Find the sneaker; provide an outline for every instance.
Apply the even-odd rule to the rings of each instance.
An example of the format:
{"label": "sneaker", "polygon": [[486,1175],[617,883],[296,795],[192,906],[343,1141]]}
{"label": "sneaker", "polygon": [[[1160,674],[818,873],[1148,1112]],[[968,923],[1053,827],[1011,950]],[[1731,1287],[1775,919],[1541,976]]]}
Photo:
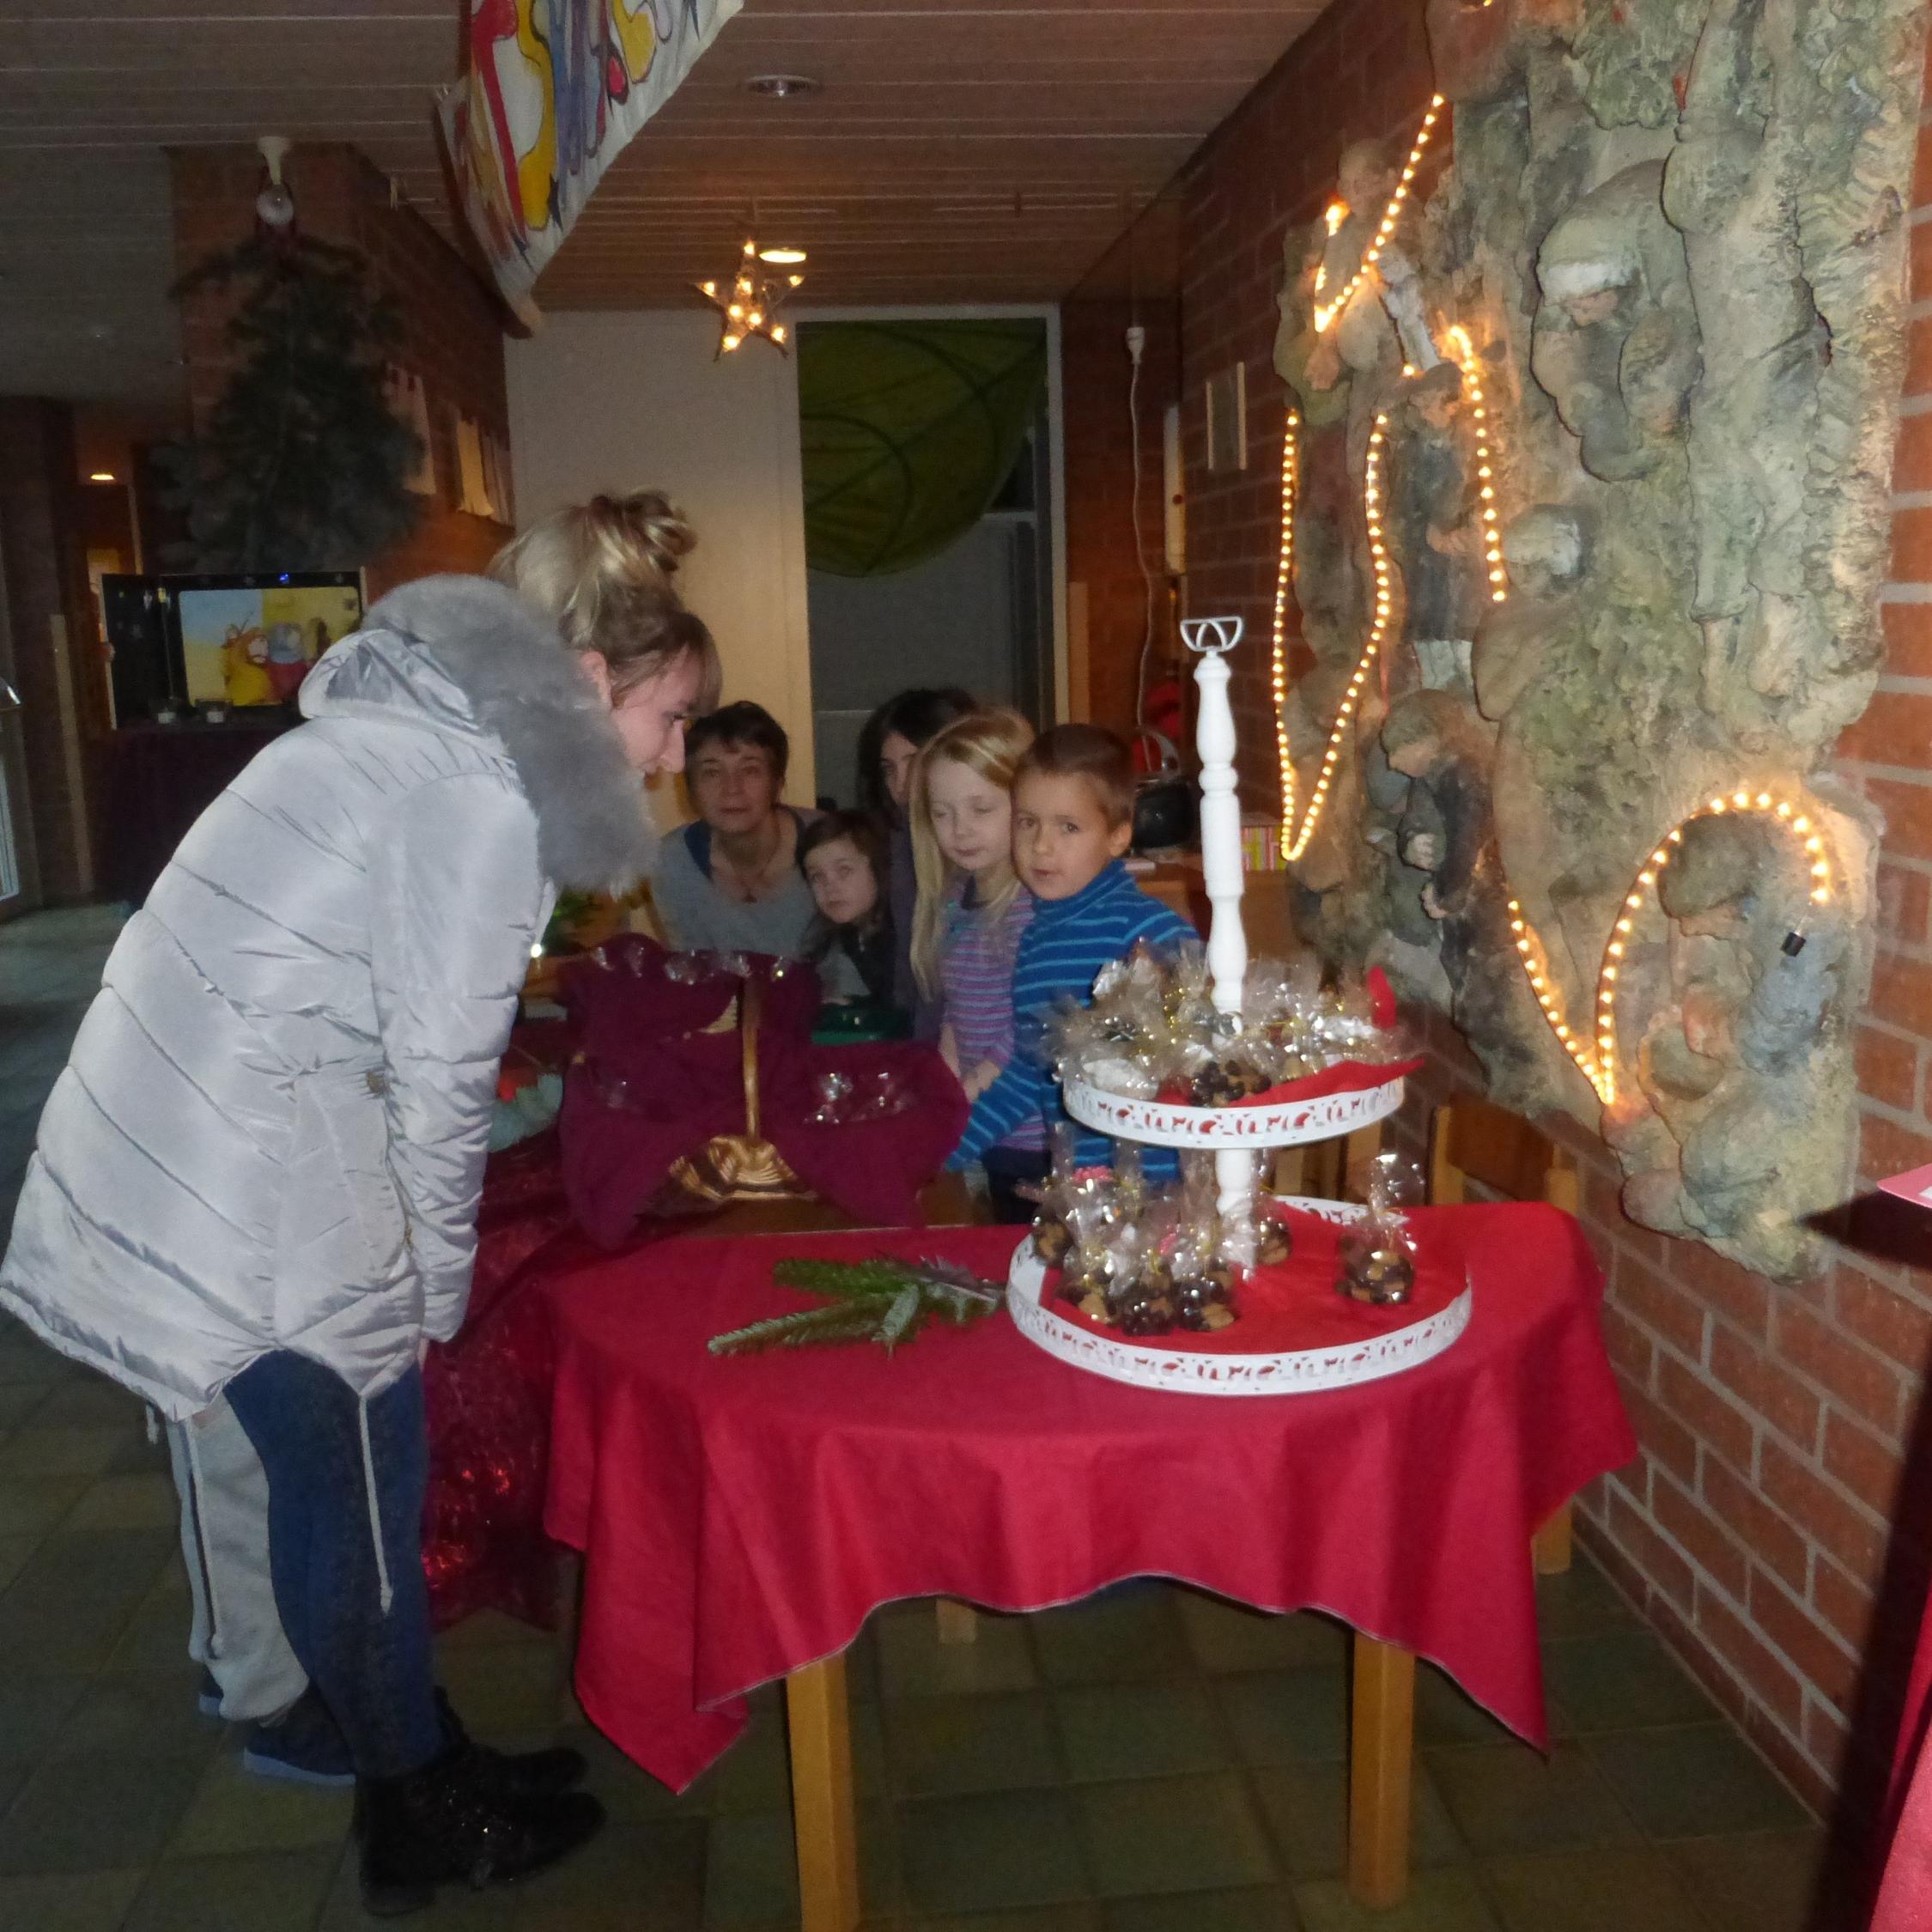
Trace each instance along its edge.
{"label": "sneaker", "polygon": [[272,1722],[258,1722],[252,1727],[240,1759],[245,1769],[258,1775],[326,1787],[348,1787],[355,1783],[355,1773],[346,1741],[312,1686],[282,1717]]}
{"label": "sneaker", "polygon": [[197,1708],[202,1716],[219,1720],[221,1716],[223,1695],[222,1687],[210,1671],[204,1667],[202,1671],[197,1692]]}

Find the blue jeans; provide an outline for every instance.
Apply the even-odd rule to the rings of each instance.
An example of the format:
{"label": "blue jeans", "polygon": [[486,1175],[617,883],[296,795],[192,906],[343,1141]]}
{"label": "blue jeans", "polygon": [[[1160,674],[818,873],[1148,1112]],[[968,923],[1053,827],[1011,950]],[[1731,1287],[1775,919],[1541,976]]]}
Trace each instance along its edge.
{"label": "blue jeans", "polygon": [[[377,1779],[406,1775],[438,1756],[444,1742],[435,1700],[431,1625],[420,1546],[428,1473],[422,1375],[415,1367],[367,1405],[367,1455],[360,1398],[337,1373],[305,1357],[278,1351],[258,1359],[225,1388],[225,1397],[255,1449],[267,1475],[270,1568],[277,1611],[294,1652],[344,1736],[358,1776]],[[382,1555],[379,1564],[374,1538],[379,1522]],[[381,1601],[386,1577],[391,1597],[386,1611]]]}

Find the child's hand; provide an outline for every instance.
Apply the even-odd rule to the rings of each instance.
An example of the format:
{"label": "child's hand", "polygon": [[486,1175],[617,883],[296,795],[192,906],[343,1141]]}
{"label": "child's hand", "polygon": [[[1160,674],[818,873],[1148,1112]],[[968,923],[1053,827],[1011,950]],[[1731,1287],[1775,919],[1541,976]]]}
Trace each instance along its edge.
{"label": "child's hand", "polygon": [[946,1066],[957,1078],[961,1072],[956,1038],[951,1025],[945,1024],[942,1027],[938,1043],[938,1049]]}
{"label": "child's hand", "polygon": [[975,1099],[994,1083],[1002,1070],[999,1061],[988,1059],[983,1060],[969,1073],[963,1077],[963,1085],[969,1099]]}

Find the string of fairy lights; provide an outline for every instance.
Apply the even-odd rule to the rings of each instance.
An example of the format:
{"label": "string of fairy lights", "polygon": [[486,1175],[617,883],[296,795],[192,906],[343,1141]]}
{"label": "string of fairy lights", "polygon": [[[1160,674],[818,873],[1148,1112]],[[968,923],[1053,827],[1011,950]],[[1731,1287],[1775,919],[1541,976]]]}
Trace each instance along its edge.
{"label": "string of fairy lights", "polygon": [[[1514,895],[1507,902],[1511,934],[1533,993],[1555,1036],[1606,1108],[1618,1098],[1617,1012],[1619,978],[1637,920],[1690,825],[1703,817],[1761,815],[1799,841],[1807,867],[1809,901],[1820,908],[1833,898],[1832,872],[1824,836],[1800,801],[1768,791],[1741,787],[1714,798],[1679,821],[1638,870],[1606,946],[1595,992],[1593,1037],[1570,1025],[1546,949]],[[1281,519],[1270,670],[1282,801],[1281,840],[1285,861],[1298,860],[1314,836],[1329,794],[1344,737],[1355,714],[1370,670],[1384,641],[1392,609],[1390,569],[1383,529],[1382,474],[1388,422],[1386,413],[1376,416],[1364,465],[1364,505],[1375,586],[1375,609],[1370,633],[1333,725],[1305,813],[1301,813],[1287,721],[1289,612],[1295,568],[1294,522],[1299,485],[1299,416],[1291,408],[1285,417],[1281,470]],[[1475,447],[1476,509],[1490,600],[1498,605],[1508,601],[1509,580],[1502,550],[1494,459],[1478,355],[1467,329],[1456,323],[1445,334],[1461,373]],[[1323,333],[1346,309],[1393,235],[1421,157],[1444,102],[1439,94],[1432,100],[1381,222],[1358,268],[1332,301],[1315,305],[1315,331]],[[1331,234],[1345,212],[1338,203],[1328,210]]]}

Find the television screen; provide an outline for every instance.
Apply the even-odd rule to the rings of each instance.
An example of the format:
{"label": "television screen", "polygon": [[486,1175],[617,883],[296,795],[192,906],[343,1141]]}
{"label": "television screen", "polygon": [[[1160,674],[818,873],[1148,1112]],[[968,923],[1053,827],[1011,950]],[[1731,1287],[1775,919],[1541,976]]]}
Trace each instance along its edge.
{"label": "television screen", "polygon": [[173,578],[163,580],[174,605],[184,694],[191,705],[217,702],[235,708],[280,705],[292,701],[309,668],[332,643],[357,628],[364,610],[359,578],[355,573],[289,574],[284,576]]}

